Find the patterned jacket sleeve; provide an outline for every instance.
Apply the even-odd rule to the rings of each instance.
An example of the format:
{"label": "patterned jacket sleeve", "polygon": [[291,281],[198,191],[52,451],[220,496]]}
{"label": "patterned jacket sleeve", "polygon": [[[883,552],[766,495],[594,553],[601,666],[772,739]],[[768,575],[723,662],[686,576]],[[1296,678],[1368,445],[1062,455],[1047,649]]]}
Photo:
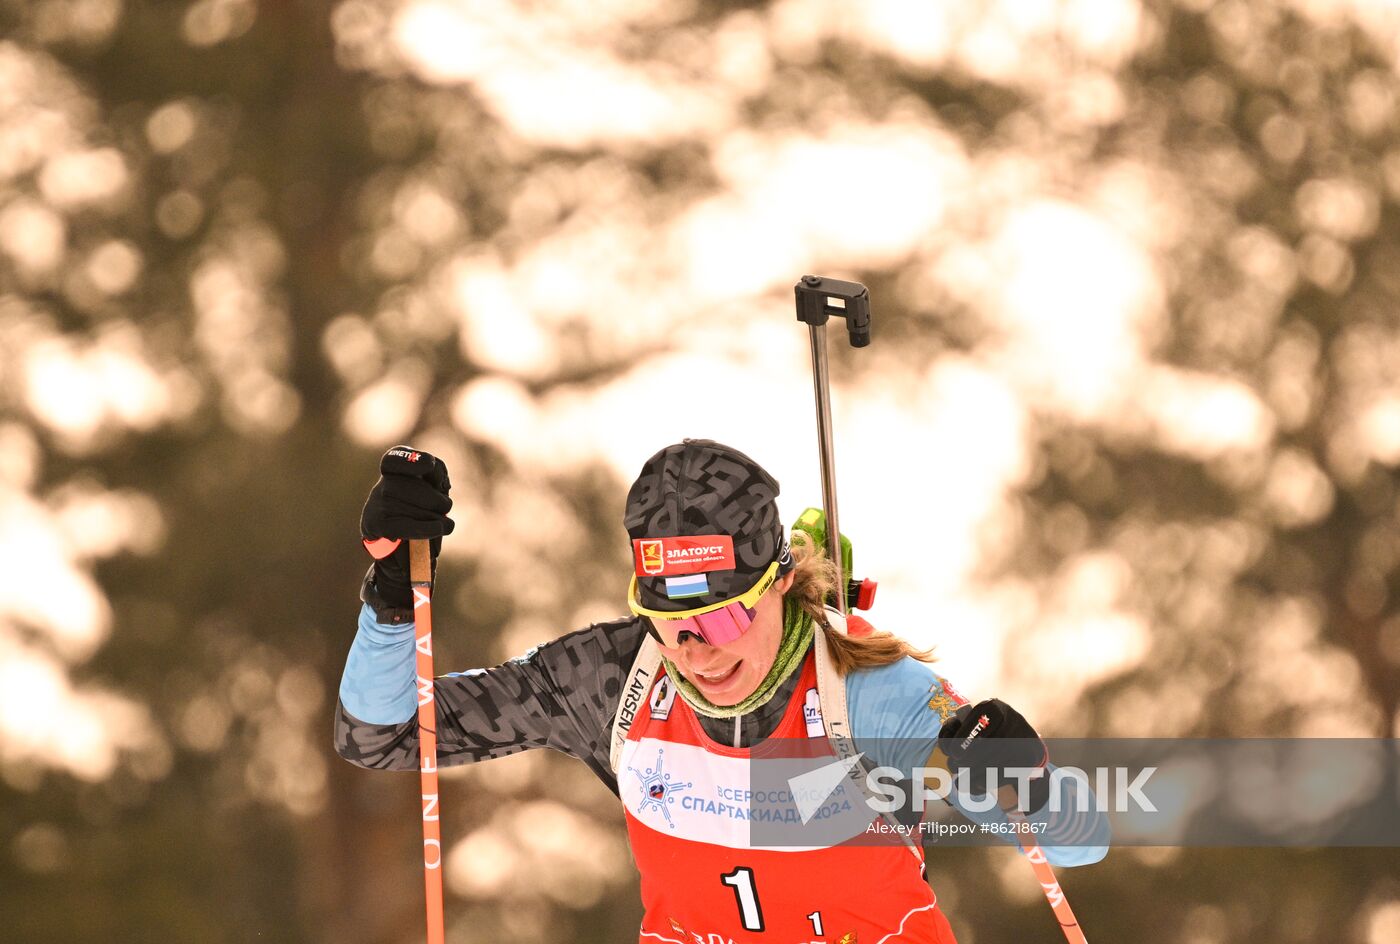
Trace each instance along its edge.
{"label": "patterned jacket sleeve", "polygon": [[[591,626],[556,639],[497,666],[448,674],[436,679],[439,760],[443,767],[493,758],[546,746],[584,761],[615,793],[616,785],[608,763],[609,736],[624,677],[639,648],[644,630],[638,620],[630,618]],[[359,631],[346,664],[335,721],[335,743],[338,754],[355,764],[373,769],[416,770],[419,764],[412,623],[395,626],[378,623],[369,606],[362,608]]]}

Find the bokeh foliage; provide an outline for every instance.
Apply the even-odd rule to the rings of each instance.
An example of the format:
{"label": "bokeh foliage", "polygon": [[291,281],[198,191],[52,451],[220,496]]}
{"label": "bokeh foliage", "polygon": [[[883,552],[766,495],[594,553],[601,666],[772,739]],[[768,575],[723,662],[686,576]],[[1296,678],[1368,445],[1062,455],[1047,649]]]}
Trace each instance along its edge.
{"label": "bokeh foliage", "polygon": [[[842,374],[903,390],[938,363],[972,364],[1023,398],[1027,454],[971,583],[1022,602],[1005,610],[1004,684],[1037,704],[1046,731],[1062,735],[1394,736],[1400,708],[1398,464],[1400,460],[1400,139],[1396,124],[1398,30],[1365,5],[1247,0],[1037,5],[840,3],[435,4],[113,0],[8,0],[0,10],[0,497],[5,509],[0,668],[12,694],[0,723],[0,913],[13,940],[405,942],[421,934],[413,778],[355,771],[330,754],[328,723],[364,563],[354,524],[380,447],[407,437],[450,458],[460,510],[441,598],[440,664],[487,664],[615,607],[622,480],[596,459],[535,468],[506,446],[517,400],[562,412],[647,361],[697,345],[696,308],[713,306],[727,329],[758,304],[781,312],[798,269],[839,270],[872,286],[883,360],[837,356]],[[577,764],[528,755],[453,774],[446,802],[453,939],[608,941],[633,934],[639,910],[615,801]],[[1117,851],[1105,865],[1065,877],[1076,909],[1095,938],[1149,942],[1384,940],[1399,933],[1391,852]],[[939,850],[929,871],[962,940],[1054,940],[1055,930],[1020,864],[998,850]],[[1082,595],[1106,594],[1142,640],[1133,657],[1074,683],[1092,641],[1058,613]],[[747,184],[773,196],[771,229],[729,233],[753,265],[705,267],[706,227]],[[849,144],[872,169],[834,163],[821,207],[783,182],[813,139]],[[1073,382],[1017,348],[1018,336],[1065,353],[1104,347]],[[1044,257],[1073,276],[1013,292],[999,268]]]}

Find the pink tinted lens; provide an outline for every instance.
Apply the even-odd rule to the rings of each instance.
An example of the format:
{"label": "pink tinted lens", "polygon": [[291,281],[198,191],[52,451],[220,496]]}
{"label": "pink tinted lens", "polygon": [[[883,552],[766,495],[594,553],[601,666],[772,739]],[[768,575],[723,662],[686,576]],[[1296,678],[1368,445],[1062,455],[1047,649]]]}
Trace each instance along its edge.
{"label": "pink tinted lens", "polygon": [[673,620],[656,620],[655,624],[663,635],[668,645],[677,645],[681,633],[689,632],[697,636],[710,645],[721,645],[738,639],[752,624],[755,612],[736,600],[719,609],[694,616]]}

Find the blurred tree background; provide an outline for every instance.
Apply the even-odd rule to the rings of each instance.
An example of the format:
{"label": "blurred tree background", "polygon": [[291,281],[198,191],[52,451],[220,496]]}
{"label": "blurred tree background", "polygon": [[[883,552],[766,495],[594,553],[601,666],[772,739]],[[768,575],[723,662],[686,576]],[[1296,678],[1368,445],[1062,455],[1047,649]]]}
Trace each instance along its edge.
{"label": "blurred tree background", "polygon": [[[979,0],[967,3],[654,0],[277,0],[3,0],[0,15],[0,906],[6,941],[399,943],[422,937],[415,777],[360,772],[332,755],[328,725],[364,565],[355,523],[381,449],[407,438],[449,460],[459,520],[440,585],[439,667],[489,664],[584,622],[618,614],[627,563],[619,525],[623,488],[645,455],[684,434],[728,438],[780,473],[789,514],[813,502],[810,426],[802,334],[791,320],[790,285],[807,270],[868,283],[879,320],[870,352],[835,351],[846,526],[876,536],[861,552],[888,589],[876,621],[941,650],[964,691],[994,687],[1054,736],[1395,736],[1400,719],[1400,491],[1400,133],[1400,19],[1393,5],[1353,0]],[[451,773],[445,799],[452,940],[629,940],[641,913],[616,801],[580,765],[533,753]],[[1400,889],[1393,850],[1123,850],[1064,879],[1091,938],[1164,942],[1400,941]],[[1058,939],[1029,871],[1007,850],[936,850],[930,876],[963,944]]]}

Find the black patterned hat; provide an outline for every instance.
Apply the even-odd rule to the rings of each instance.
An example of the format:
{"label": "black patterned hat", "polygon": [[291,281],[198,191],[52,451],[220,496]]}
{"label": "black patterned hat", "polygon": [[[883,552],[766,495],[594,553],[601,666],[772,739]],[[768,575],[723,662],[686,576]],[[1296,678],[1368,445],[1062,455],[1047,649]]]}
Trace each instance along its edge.
{"label": "black patterned hat", "polygon": [[627,495],[624,523],[631,539],[640,605],[649,609],[676,613],[730,600],[751,589],[775,560],[780,561],[778,575],[791,571],[793,560],[777,506],[778,482],[743,452],[710,440],[688,439],[660,450],[646,462]]}

